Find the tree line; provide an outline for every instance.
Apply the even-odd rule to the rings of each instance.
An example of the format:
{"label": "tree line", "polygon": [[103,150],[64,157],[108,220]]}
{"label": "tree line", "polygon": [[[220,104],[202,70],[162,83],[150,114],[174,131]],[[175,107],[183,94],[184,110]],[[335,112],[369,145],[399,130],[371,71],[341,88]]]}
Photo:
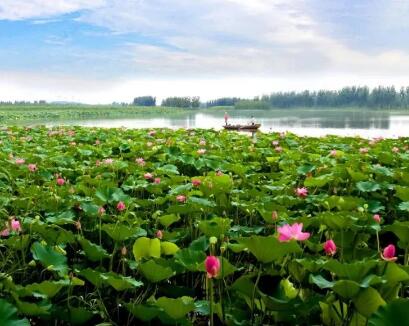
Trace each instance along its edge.
{"label": "tree line", "polygon": [[247,105],[254,105],[261,108],[270,107],[274,108],[309,107],[357,107],[380,108],[391,108],[402,107],[409,108],[409,87],[403,87],[398,90],[393,86],[385,87],[379,86],[371,90],[365,86],[353,86],[351,87],[345,87],[340,90],[328,90],[310,91],[306,90],[301,92],[279,92],[257,97],[250,101],[241,101],[237,103],[237,108],[245,107]]}

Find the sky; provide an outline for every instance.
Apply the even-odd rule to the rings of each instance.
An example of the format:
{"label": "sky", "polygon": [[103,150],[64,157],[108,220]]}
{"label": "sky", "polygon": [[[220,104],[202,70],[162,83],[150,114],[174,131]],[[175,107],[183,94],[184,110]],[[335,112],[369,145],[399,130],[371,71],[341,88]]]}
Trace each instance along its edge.
{"label": "sky", "polygon": [[153,95],[160,99],[170,96],[200,96],[203,101],[224,96],[251,97],[278,91],[336,89],[349,85],[393,85],[397,87],[409,85],[409,1],[403,0],[135,0],[0,0],[0,100],[26,100],[71,101],[89,103],[131,102],[135,96]]}

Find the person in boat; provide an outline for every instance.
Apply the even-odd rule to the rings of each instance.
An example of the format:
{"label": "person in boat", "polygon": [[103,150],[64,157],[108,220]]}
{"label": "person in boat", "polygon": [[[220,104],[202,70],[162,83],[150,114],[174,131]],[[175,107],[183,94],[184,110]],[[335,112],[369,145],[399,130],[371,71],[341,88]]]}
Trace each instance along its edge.
{"label": "person in boat", "polygon": [[250,120],[251,124],[251,125],[255,125],[255,120],[254,116],[251,116],[251,122]]}
{"label": "person in boat", "polygon": [[229,117],[227,113],[227,110],[224,115],[225,125],[227,126],[228,125],[228,121]]}

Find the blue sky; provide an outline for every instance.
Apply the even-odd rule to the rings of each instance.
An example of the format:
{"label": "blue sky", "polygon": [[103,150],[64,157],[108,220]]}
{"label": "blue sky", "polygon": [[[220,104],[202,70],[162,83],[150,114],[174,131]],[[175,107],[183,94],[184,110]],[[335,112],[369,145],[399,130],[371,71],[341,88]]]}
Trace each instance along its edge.
{"label": "blue sky", "polygon": [[221,96],[235,96],[250,97],[274,91],[328,88],[337,88],[347,85],[409,85],[409,1],[397,0],[191,0],[1,0],[0,5],[0,90],[2,99],[24,99],[69,100],[93,103],[108,103],[114,101],[131,101],[134,96],[152,94],[161,98],[172,95],[200,95],[204,100]]}

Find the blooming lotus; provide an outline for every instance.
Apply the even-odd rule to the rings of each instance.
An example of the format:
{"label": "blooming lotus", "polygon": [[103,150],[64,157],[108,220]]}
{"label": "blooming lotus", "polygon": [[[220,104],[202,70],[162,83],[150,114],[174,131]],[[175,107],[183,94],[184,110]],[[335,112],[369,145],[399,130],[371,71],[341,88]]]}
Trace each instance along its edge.
{"label": "blooming lotus", "polygon": [[205,268],[207,273],[207,277],[209,278],[213,278],[217,276],[219,274],[220,268],[221,267],[220,260],[215,256],[207,256],[206,260],[205,261]]}
{"label": "blooming lotus", "polygon": [[154,179],[154,183],[156,184],[160,184],[161,182],[161,178],[158,177]]}
{"label": "blooming lotus", "polygon": [[324,244],[323,246],[324,250],[325,251],[327,255],[331,255],[332,256],[336,253],[337,249],[337,247],[333,240],[327,240]]}
{"label": "blooming lotus", "polygon": [[146,173],[145,172],[144,177],[146,180],[151,180],[153,177],[154,176],[150,173]]}
{"label": "blooming lotus", "polygon": [[369,152],[368,148],[360,148],[359,151],[361,154],[367,154]]}
{"label": "blooming lotus", "polygon": [[337,150],[331,150],[330,152],[330,156],[335,157],[337,156]]}
{"label": "blooming lotus", "polygon": [[195,187],[199,187],[201,184],[201,180],[197,179],[193,179],[192,181],[192,185]]}
{"label": "blooming lotus", "polygon": [[217,176],[222,176],[223,174],[223,172],[219,170],[217,170],[216,175]]}
{"label": "blooming lotus", "polygon": [[280,146],[276,146],[275,149],[276,152],[281,153],[283,150],[284,149]]}
{"label": "blooming lotus", "polygon": [[106,214],[105,213],[106,211],[104,207],[102,205],[100,208],[99,206],[98,213],[100,215]]}
{"label": "blooming lotus", "polygon": [[292,225],[286,224],[282,226],[277,228],[277,230],[279,234],[278,240],[281,242],[286,242],[291,240],[295,240],[302,241],[306,240],[310,237],[310,233],[306,232],[302,232],[303,224],[304,223],[295,223]]}
{"label": "blooming lotus", "polygon": [[138,158],[134,161],[140,166],[144,166],[146,163],[144,159],[142,158]]}
{"label": "blooming lotus", "polygon": [[200,155],[202,155],[206,153],[206,149],[200,149],[196,151],[198,152],[197,153]]}
{"label": "blooming lotus", "polygon": [[37,165],[35,164],[28,164],[28,168],[30,172],[34,172],[37,171]]}
{"label": "blooming lotus", "polygon": [[178,195],[177,197],[176,195],[176,200],[181,203],[185,203],[187,199],[185,195]]}
{"label": "blooming lotus", "polygon": [[117,205],[117,209],[118,211],[122,211],[126,209],[126,206],[124,202],[120,201]]}
{"label": "blooming lotus", "polygon": [[392,150],[393,153],[398,153],[400,151],[398,147],[393,147]]}
{"label": "blooming lotus", "polygon": [[308,193],[308,189],[305,187],[300,187],[302,188],[297,188],[296,191],[296,195],[302,198],[303,198],[307,197]]}
{"label": "blooming lotus", "polygon": [[395,257],[396,250],[394,245],[392,244],[391,244],[384,248],[382,255],[381,253],[381,258],[387,261],[396,261],[397,259],[396,255]]}
{"label": "blooming lotus", "polygon": [[113,159],[111,158],[106,158],[108,159],[104,159],[103,162],[104,164],[109,165],[113,163]]}
{"label": "blooming lotus", "polygon": [[201,141],[200,139],[199,145],[201,146],[205,146],[206,145],[206,141],[202,139]]}
{"label": "blooming lotus", "polygon": [[13,218],[11,221],[10,226],[11,224],[11,230],[15,231],[16,232],[20,232],[22,230],[21,226],[20,221],[17,220]]}
{"label": "blooming lotus", "polygon": [[279,145],[279,141],[275,140],[273,141],[272,142],[273,147],[274,146],[278,146]]}
{"label": "blooming lotus", "polygon": [[5,229],[0,232],[0,236],[2,237],[6,237],[9,236],[10,232],[8,228]]}
{"label": "blooming lotus", "polygon": [[58,184],[56,185],[63,186],[65,184],[65,180],[62,178],[57,178],[56,183]]}
{"label": "blooming lotus", "polygon": [[15,163],[15,164],[20,165],[25,163],[25,160],[21,158],[16,158]]}

